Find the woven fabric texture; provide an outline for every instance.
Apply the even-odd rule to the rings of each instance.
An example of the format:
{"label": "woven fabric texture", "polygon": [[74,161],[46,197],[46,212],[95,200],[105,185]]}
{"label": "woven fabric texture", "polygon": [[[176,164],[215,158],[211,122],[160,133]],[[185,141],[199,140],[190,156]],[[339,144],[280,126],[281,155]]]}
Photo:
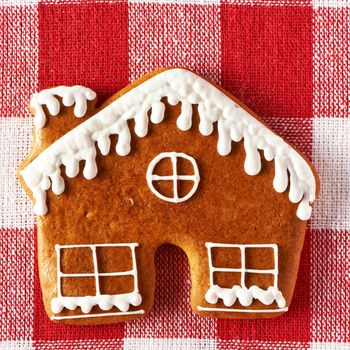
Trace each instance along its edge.
{"label": "woven fabric texture", "polygon": [[[151,349],[199,349],[300,349],[341,350],[350,349],[350,99],[350,3],[346,0],[165,0],[161,1],[71,0],[1,0],[0,5],[0,285],[0,349]],[[153,311],[144,319],[117,325],[78,327],[53,324],[44,313],[35,257],[36,251],[36,236],[32,206],[16,178],[16,169],[32,145],[32,119],[28,110],[29,96],[37,90],[61,84],[81,84],[94,89],[103,100],[147,71],[170,65],[180,65],[194,70],[220,84],[256,111],[281,135],[311,158],[321,177],[321,195],[316,204],[306,237],[295,295],[289,312],[281,317],[269,320],[241,321],[201,318],[192,313],[189,306],[190,280],[186,255],[174,246],[161,246],[156,255],[157,277],[156,301]]]}

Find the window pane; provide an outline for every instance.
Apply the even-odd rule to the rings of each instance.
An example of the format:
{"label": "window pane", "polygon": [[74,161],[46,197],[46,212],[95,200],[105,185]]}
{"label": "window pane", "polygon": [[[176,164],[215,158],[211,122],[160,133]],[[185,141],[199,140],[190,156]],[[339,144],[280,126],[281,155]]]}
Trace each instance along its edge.
{"label": "window pane", "polygon": [[212,248],[211,253],[212,251],[212,262],[214,267],[229,268],[235,268],[240,269],[241,267],[241,252],[239,248]]}
{"label": "window pane", "polygon": [[96,253],[97,255],[98,267],[99,273],[112,272],[120,272],[132,270],[132,256],[130,247],[97,247]]}
{"label": "window pane", "polygon": [[259,287],[263,289],[267,289],[269,287],[274,285],[274,276],[271,274],[252,274],[248,273],[245,278],[246,282],[245,283],[247,288],[254,285]]}
{"label": "window pane", "polygon": [[62,295],[65,296],[83,296],[92,295],[92,296],[96,294],[95,282],[95,278],[93,277],[63,277],[61,280],[61,287]]}
{"label": "window pane", "polygon": [[75,273],[93,273],[94,271],[92,252],[91,248],[62,248],[60,253],[61,255],[61,272],[68,274]]}
{"label": "window pane", "polygon": [[100,290],[101,294],[119,294],[133,292],[134,290],[134,281],[133,276],[110,276],[106,277],[102,276],[104,277],[100,277]]}
{"label": "window pane", "polygon": [[241,274],[239,273],[229,273],[221,272],[218,272],[214,273],[214,284],[216,284],[223,288],[231,288],[235,285],[241,285]]}
{"label": "window pane", "polygon": [[274,250],[271,248],[246,248],[246,268],[248,269],[265,270],[269,270],[274,269]]}

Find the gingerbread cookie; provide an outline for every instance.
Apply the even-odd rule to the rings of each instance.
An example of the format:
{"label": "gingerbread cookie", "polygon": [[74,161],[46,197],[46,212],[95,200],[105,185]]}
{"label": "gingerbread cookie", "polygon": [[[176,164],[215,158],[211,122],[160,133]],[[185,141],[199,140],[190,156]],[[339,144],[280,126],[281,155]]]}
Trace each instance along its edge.
{"label": "gingerbread cookie", "polygon": [[277,316],[287,311],[292,299],[306,227],[319,186],[319,181],[315,170],[302,154],[274,133],[259,117],[226,91],[189,70],[178,68],[167,68],[149,74],[126,87],[97,108],[96,94],[89,89],[79,86],[48,89],[34,95],[31,104],[36,129],[33,149],[19,169],[19,179],[33,201],[37,217],[40,278],[46,312],[51,319],[57,322],[80,324],[120,322],[141,317],[149,312],[154,302],[155,278],[154,255],[160,244],[171,243],[183,249],[188,257],[192,281],[191,304],[193,311],[202,316],[229,318],[256,318]]}

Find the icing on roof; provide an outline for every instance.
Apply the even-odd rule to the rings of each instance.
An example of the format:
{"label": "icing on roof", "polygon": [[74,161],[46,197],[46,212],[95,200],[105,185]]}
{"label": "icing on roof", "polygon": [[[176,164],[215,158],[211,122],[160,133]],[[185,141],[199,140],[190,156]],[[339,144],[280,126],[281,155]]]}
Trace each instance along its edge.
{"label": "icing on roof", "polygon": [[63,86],[59,86],[54,88],[43,90],[33,95],[30,104],[31,107],[35,109],[34,125],[38,128],[43,128],[46,122],[46,116],[42,106],[45,105],[52,116],[56,116],[60,110],[60,103],[56,96],[61,97],[63,105],[68,107],[75,104],[74,111],[74,115],[79,118],[84,116],[87,110],[87,100],[94,100],[96,97],[96,93],[90,89],[82,86],[75,86],[69,87]]}
{"label": "icing on roof", "polygon": [[[131,134],[126,120],[135,119],[135,133],[140,137],[147,136],[149,120],[156,124],[163,121],[165,106],[160,100],[166,96],[171,106],[181,102],[181,113],[177,120],[177,127],[183,131],[190,130],[192,123],[192,105],[197,104],[200,119],[199,130],[202,135],[210,135],[214,128],[213,123],[217,121],[218,135],[217,151],[222,156],[230,154],[232,141],[238,142],[243,139],[246,155],[244,166],[246,173],[253,176],[258,174],[262,168],[259,150],[263,151],[265,159],[269,161],[274,160],[275,168],[275,176],[273,182],[274,189],[280,193],[284,192],[290,183],[289,194],[290,202],[299,203],[296,215],[302,220],[308,220],[312,211],[310,204],[315,200],[316,182],[313,172],[303,157],[283,140],[213,85],[194,73],[180,68],[174,68],[159,73],[130,90],[87,120],[64,135],[48,147],[20,173],[33,194],[36,202],[34,208],[36,214],[43,215],[47,214],[46,191],[51,187],[54,194],[59,195],[64,191],[65,185],[60,173],[60,166],[65,164],[67,177],[76,177],[79,171],[79,161],[86,160],[83,174],[86,179],[93,179],[97,173],[95,141],[102,155],[108,155],[110,148],[110,135],[118,134],[116,152],[121,156],[126,156],[130,151]],[[77,87],[60,87],[63,96]],[[50,98],[56,94],[56,89],[46,92]],[[79,94],[84,95],[83,90],[79,90]],[[149,119],[148,113],[151,108],[151,115]],[[40,102],[47,104],[47,99]],[[78,93],[74,90],[74,97]]]}

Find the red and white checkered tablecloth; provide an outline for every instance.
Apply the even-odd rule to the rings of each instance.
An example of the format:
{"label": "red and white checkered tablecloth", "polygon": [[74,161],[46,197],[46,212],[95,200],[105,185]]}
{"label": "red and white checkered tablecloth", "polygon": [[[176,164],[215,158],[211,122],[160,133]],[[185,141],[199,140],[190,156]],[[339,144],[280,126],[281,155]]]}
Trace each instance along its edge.
{"label": "red and white checkered tablecloth", "polygon": [[[170,0],[157,1],[75,0],[0,0],[0,276],[0,349],[196,349],[350,349],[350,100],[350,0],[207,0],[190,2]],[[144,319],[117,325],[93,326],[54,325],[47,317],[43,308],[36,264],[36,235],[31,204],[16,179],[16,169],[29,150],[32,140],[32,119],[28,110],[29,95],[38,90],[61,84],[81,84],[94,89],[103,100],[139,76],[157,68],[170,65],[178,65],[190,68],[220,84],[255,110],[279,133],[311,158],[321,177],[321,195],[315,207],[306,238],[295,295],[289,313],[271,320],[242,321],[201,318],[192,313],[189,306],[190,279],[186,257],[180,249],[170,246],[160,247],[156,259],[158,277],[155,306],[151,314]]]}

